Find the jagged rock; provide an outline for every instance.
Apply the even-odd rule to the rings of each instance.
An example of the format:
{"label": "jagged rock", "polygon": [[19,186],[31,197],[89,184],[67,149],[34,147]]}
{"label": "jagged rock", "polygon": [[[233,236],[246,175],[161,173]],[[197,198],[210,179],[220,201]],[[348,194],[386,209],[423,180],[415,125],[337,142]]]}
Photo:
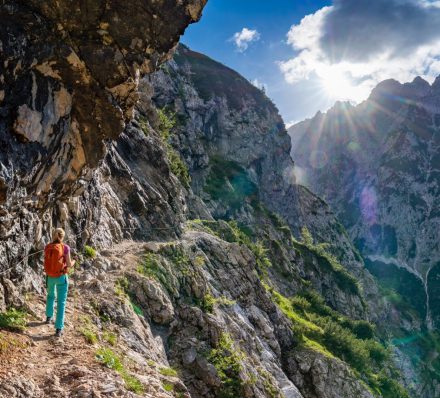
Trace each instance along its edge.
{"label": "jagged rock", "polygon": [[[72,202],[71,195],[78,196],[86,190],[85,181],[94,177],[93,170],[103,158],[108,149],[104,143],[107,138],[116,139],[132,117],[134,104],[137,98],[137,86],[140,76],[151,72],[172,55],[173,48],[188,24],[197,20],[206,0],[187,0],[170,3],[156,2],[146,5],[136,0],[124,3],[122,8],[117,1],[108,6],[99,1],[93,1],[73,7],[68,1],[49,2],[9,0],[0,5],[0,44],[4,61],[0,66],[1,111],[0,134],[0,202],[5,218],[1,224],[11,235],[10,240],[3,240],[1,247],[10,246],[12,242],[19,247],[0,257],[2,271],[30,251],[37,217],[43,231],[50,230],[53,222],[58,226],[68,227],[67,216],[72,215],[57,209],[60,201]],[[165,190],[171,191],[170,183],[155,189],[154,183],[143,183],[149,189],[149,197],[161,197]],[[113,216],[122,210],[106,199],[106,210]],[[77,207],[68,209],[78,219],[85,217],[84,210]],[[171,206],[174,200],[166,198],[159,206]],[[124,235],[120,225],[117,232],[108,231],[107,235]],[[156,153],[156,159],[162,156],[157,144],[151,151]],[[132,182],[131,190],[140,192],[139,185]],[[18,223],[19,212],[28,210],[29,214],[19,216],[23,222]],[[82,231],[81,238],[88,239],[87,231]],[[9,226],[15,219],[19,225]],[[19,243],[19,236],[26,237]]]}
{"label": "jagged rock", "polygon": [[138,276],[134,277],[133,276],[129,279],[133,282],[130,285],[131,291],[140,306],[145,309],[154,322],[161,324],[168,324],[174,319],[174,310],[171,301],[161,288],[157,281],[146,278],[142,278]]}
{"label": "jagged rock", "polygon": [[6,380],[0,380],[0,396],[18,398],[40,398],[44,397],[43,393],[31,380],[27,380],[26,378],[17,376]]}
{"label": "jagged rock", "polygon": [[296,385],[302,390],[304,395],[308,397],[319,398],[329,398],[352,397],[373,398],[373,396],[359,381],[354,379],[350,376],[351,372],[341,361],[328,361],[322,356],[312,351],[301,350],[288,358],[288,371]]}

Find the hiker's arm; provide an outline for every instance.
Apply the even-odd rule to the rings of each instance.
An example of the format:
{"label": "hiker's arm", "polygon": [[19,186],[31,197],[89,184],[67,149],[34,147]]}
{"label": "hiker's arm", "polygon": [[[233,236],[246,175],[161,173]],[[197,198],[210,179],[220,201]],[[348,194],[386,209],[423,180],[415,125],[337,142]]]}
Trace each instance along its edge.
{"label": "hiker's arm", "polygon": [[74,266],[75,264],[75,260],[71,260],[70,250],[66,257],[66,264],[67,268],[70,268]]}

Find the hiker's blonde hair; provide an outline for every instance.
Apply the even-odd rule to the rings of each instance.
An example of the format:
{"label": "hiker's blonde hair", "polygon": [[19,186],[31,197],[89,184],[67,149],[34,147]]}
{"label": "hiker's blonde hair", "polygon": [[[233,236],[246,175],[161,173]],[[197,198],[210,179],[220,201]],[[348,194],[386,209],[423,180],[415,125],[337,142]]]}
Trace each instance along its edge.
{"label": "hiker's blonde hair", "polygon": [[64,239],[65,235],[65,231],[61,228],[56,228],[53,232],[52,236],[52,240],[55,241],[60,241],[60,242]]}

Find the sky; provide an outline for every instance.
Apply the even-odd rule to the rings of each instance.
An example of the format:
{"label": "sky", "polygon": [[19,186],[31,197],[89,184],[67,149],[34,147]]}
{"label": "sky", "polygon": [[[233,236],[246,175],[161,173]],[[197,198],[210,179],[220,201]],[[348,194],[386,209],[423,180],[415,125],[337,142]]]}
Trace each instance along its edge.
{"label": "sky", "polygon": [[184,44],[234,69],[256,85],[263,88],[277,106],[287,125],[311,117],[318,111],[325,111],[337,100],[359,103],[366,98],[377,83],[388,78],[393,78],[403,83],[421,75],[431,83],[440,71],[440,0],[337,0],[329,1],[307,0],[300,1],[288,0],[208,0],[200,22],[189,26],[182,39]]}

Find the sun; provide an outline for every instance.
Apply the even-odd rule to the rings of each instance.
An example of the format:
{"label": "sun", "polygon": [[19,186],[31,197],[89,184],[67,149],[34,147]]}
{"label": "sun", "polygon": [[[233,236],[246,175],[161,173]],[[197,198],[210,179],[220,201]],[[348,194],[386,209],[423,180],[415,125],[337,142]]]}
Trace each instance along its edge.
{"label": "sun", "polygon": [[320,76],[320,83],[322,86],[323,90],[327,96],[333,99],[342,100],[351,100],[355,95],[357,89],[346,75],[336,70],[329,70]]}

